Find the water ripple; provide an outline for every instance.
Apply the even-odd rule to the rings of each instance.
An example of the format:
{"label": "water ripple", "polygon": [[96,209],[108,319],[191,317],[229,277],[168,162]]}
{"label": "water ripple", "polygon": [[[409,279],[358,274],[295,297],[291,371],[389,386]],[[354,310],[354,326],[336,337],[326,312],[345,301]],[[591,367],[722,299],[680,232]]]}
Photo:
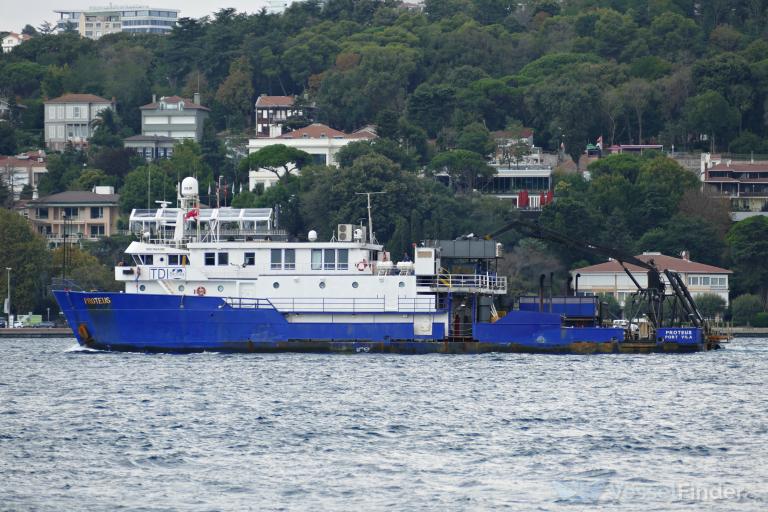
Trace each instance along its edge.
{"label": "water ripple", "polygon": [[156,355],[106,353],[73,347],[71,339],[37,340],[1,339],[0,372],[0,510],[383,510],[387,509],[470,510],[766,510],[768,498],[768,340],[739,339],[722,352],[687,355],[535,356],[531,355],[427,356],[281,354],[223,355],[218,354]]}

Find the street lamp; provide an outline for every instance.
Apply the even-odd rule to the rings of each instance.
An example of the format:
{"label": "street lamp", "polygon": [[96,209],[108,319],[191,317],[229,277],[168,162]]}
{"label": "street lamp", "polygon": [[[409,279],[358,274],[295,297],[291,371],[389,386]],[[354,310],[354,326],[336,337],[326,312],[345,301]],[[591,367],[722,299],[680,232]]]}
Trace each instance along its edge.
{"label": "street lamp", "polygon": [[50,307],[46,307],[47,315],[47,321],[50,322]]}
{"label": "street lamp", "polygon": [[11,295],[10,276],[12,268],[6,266],[7,274],[7,328],[12,328],[13,327],[11,319]]}

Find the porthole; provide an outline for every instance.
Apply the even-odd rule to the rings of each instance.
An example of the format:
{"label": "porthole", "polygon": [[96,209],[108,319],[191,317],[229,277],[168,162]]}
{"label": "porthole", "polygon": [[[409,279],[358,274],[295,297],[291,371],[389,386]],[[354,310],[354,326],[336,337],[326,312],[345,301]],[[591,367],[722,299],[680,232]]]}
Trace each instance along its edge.
{"label": "porthole", "polygon": [[323,289],[326,287],[326,286],[325,282],[320,282],[319,285],[320,288]]}
{"label": "porthole", "polygon": [[217,289],[219,292],[223,292],[224,291],[224,287],[223,285],[219,285],[217,288]]}
{"label": "porthole", "polygon": [[352,287],[356,289],[357,288],[359,287],[359,283],[356,281],[355,280],[352,284]]}
{"label": "porthole", "polygon": [[273,282],[273,285],[272,285],[274,289],[276,289],[280,287],[280,286],[279,282]]}
{"label": "porthole", "polygon": [[185,288],[184,285],[179,285],[178,287],[178,291],[180,292],[184,292]]}
{"label": "porthole", "polygon": [[139,286],[139,290],[141,291],[145,291],[146,290],[146,286],[142,284],[142,285]]}
{"label": "porthole", "polygon": [[400,288],[404,288],[405,287],[405,283],[402,281],[400,281],[398,285]]}

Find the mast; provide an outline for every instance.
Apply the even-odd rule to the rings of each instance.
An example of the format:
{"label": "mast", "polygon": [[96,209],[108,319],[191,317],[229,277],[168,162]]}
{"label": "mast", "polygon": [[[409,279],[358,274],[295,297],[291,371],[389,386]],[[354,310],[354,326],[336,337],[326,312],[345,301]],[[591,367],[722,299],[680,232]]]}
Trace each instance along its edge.
{"label": "mast", "polygon": [[366,195],[367,199],[368,225],[369,237],[369,242],[374,243],[375,239],[374,233],[373,231],[372,216],[371,195],[383,194],[387,193],[384,191],[379,191],[375,192],[366,192],[354,193],[357,195]]}

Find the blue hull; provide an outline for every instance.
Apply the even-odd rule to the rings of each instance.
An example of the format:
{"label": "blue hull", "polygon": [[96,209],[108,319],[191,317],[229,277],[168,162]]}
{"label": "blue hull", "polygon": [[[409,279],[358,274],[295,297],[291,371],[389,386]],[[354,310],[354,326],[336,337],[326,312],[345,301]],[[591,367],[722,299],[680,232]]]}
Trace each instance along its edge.
{"label": "blue hull", "polygon": [[359,353],[376,352],[413,354],[432,353],[533,352],[564,353],[598,353],[701,350],[701,332],[688,332],[689,337],[672,341],[661,340],[640,348],[637,343],[624,342],[624,330],[613,328],[564,328],[558,314],[515,311],[494,323],[478,323],[473,327],[474,339],[447,338],[444,323],[432,321],[431,335],[416,335],[413,320],[401,313],[370,313],[363,315],[367,322],[335,321],[333,312],[325,314],[327,321],[307,323],[290,322],[284,314],[269,306],[254,308],[234,308],[221,298],[210,297],[124,294],[118,293],[53,291],[80,345],[107,350],[161,352],[225,351],[238,352],[342,352]]}

